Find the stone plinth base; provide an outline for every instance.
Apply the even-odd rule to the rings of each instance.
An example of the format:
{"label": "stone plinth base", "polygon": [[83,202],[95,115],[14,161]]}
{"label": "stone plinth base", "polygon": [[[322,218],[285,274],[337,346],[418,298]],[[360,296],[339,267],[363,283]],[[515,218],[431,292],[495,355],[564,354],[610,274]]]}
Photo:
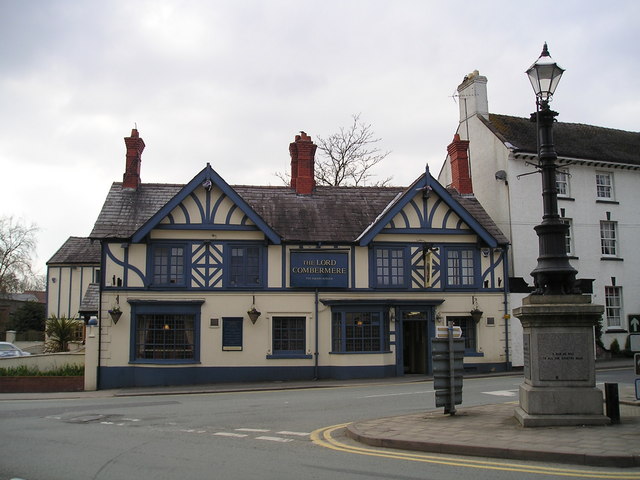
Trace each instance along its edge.
{"label": "stone plinth base", "polygon": [[610,419],[603,415],[580,415],[574,414],[552,415],[534,415],[526,413],[523,409],[517,406],[514,412],[514,416],[523,427],[543,427],[566,426],[580,426],[584,425],[601,426],[610,424]]}
{"label": "stone plinth base", "polygon": [[588,295],[532,295],[524,299],[521,307],[514,309],[514,315],[519,318],[523,326],[524,371],[525,381],[520,387],[520,403],[514,415],[523,426],[604,425],[610,423],[609,418],[603,415],[603,396],[601,391],[595,387],[595,367],[593,326],[599,321],[604,308],[600,305],[593,305]]}
{"label": "stone plinth base", "polygon": [[605,425],[610,423],[610,419],[603,414],[603,394],[598,388],[560,387],[535,387],[525,383],[520,386],[520,406],[515,409],[515,417],[524,427],[557,426],[595,425]]}
{"label": "stone plinth base", "polygon": [[568,387],[535,387],[525,383],[521,385],[519,390],[520,400],[520,407],[529,414],[537,415],[541,414],[552,415],[576,414],[579,415],[603,415],[603,396],[602,391],[594,387],[590,388]]}

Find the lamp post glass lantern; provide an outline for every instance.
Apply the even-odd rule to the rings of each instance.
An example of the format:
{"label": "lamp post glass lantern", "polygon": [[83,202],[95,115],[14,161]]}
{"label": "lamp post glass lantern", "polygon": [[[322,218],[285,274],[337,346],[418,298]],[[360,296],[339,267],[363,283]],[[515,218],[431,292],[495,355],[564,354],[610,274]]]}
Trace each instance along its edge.
{"label": "lamp post glass lantern", "polygon": [[526,71],[536,96],[537,110],[531,116],[531,121],[537,123],[538,147],[538,165],[542,176],[543,222],[534,228],[539,238],[539,254],[537,266],[531,273],[535,284],[534,294],[550,295],[579,293],[576,288],[576,271],[569,263],[566,251],[565,237],[569,226],[560,220],[558,213],[556,180],[557,158],[553,136],[553,124],[558,114],[550,109],[549,104],[564,70],[553,61],[545,42],[541,55],[533,65]]}

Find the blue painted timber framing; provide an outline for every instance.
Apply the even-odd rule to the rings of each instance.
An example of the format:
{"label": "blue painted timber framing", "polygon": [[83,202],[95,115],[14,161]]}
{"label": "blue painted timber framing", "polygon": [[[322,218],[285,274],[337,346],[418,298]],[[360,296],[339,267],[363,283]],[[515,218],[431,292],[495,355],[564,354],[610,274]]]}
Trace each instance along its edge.
{"label": "blue painted timber framing", "polygon": [[[133,235],[132,239],[133,243],[140,243],[153,229],[158,227],[161,221],[166,217],[186,198],[192,195],[193,191],[208,180],[221,189],[224,194],[252,221],[256,224],[257,228],[262,231],[267,238],[274,244],[280,244],[281,240],[279,236],[249,205],[219,174],[213,170],[208,162],[207,166],[200,172],[186,185],[162,208],[154,215]],[[193,225],[188,225],[188,229],[193,229]]]}
{"label": "blue painted timber framing", "polygon": [[[416,194],[432,191],[471,228],[474,233],[479,236],[482,241],[492,248],[495,248],[498,244],[496,239],[471,215],[451,196],[444,187],[431,176],[427,167],[426,172],[420,177],[399,197],[394,200],[380,217],[362,233],[357,240],[360,246],[364,246],[369,245],[378,234],[383,233],[383,229],[389,224],[391,224],[394,217],[402,212],[403,208],[412,202]],[[423,215],[418,212],[420,218],[426,221],[426,211]],[[412,232],[423,231],[420,229],[416,229]]]}

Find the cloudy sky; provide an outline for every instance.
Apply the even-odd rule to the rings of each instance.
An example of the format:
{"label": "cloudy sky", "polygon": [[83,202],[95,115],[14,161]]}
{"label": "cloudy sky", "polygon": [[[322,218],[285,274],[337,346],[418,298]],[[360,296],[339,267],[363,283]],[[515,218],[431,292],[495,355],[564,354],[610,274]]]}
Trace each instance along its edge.
{"label": "cloudy sky", "polygon": [[437,176],[458,123],[458,108],[453,94],[465,75],[475,69],[488,78],[489,111],[525,117],[535,109],[534,97],[524,71],[537,59],[545,40],[554,59],[567,70],[555,95],[553,107],[560,112],[559,120],[637,131],[640,103],[637,86],[640,72],[637,32],[640,1],[481,1],[465,2],[394,0],[253,1],[249,0],[0,0],[0,214],[39,225],[37,270],[44,274],[46,262],[69,236],[88,236],[112,181],[121,181],[125,160],[124,138],[136,124],[146,144],[142,165],[142,182],[186,183],[208,163],[231,184],[282,184],[273,173],[289,169],[288,145],[300,129],[315,137],[334,133],[357,113],[373,127],[382,148],[393,152],[377,171],[381,178],[392,175],[394,185],[407,185],[428,167]]}

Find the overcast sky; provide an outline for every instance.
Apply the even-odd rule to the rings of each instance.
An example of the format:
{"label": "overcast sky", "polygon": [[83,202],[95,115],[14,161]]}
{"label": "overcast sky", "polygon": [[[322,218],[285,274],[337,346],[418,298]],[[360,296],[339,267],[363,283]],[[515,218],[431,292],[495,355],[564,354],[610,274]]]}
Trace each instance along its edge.
{"label": "overcast sky", "polygon": [[314,138],[335,132],[357,113],[373,127],[383,149],[393,151],[377,172],[381,178],[392,175],[394,185],[407,185],[428,167],[436,177],[458,123],[458,108],[453,94],[465,75],[475,69],[488,78],[489,111],[525,117],[535,109],[534,96],[524,71],[537,59],[546,40],[553,58],[566,70],[552,105],[560,113],[559,120],[637,131],[640,117],[638,27],[639,1],[485,1],[463,2],[391,0],[385,1],[99,0],[0,0],[0,212],[39,225],[37,269],[45,274],[45,263],[69,236],[88,236],[112,181],[121,181],[125,163],[125,138],[136,124],[145,144],[141,176],[143,182],[186,183],[208,163],[230,184],[282,184],[273,173],[289,169],[288,145],[302,129]]}

